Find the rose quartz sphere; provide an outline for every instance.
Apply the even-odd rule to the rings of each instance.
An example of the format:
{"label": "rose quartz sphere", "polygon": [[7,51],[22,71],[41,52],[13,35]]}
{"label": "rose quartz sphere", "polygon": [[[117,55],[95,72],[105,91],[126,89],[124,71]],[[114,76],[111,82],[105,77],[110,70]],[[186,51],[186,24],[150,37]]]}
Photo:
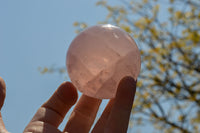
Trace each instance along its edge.
{"label": "rose quartz sphere", "polygon": [[69,76],[72,82],[79,91],[88,96],[101,99],[110,99],[115,97],[118,85],[121,79],[126,76],[130,76],[136,79],[139,74],[140,70],[141,61],[140,57],[140,53],[135,42],[130,35],[118,27],[108,24],[104,25],[99,25],[88,28],[80,33],[72,42],[68,50],[67,55],[67,59],[66,63]]}

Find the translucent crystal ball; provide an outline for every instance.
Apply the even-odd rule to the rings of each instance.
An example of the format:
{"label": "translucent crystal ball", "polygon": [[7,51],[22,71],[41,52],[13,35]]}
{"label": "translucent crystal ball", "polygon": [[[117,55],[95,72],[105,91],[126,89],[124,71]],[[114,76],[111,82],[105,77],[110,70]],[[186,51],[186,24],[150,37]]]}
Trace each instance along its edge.
{"label": "translucent crystal ball", "polygon": [[118,27],[108,24],[104,25],[99,25],[88,28],[80,33],[72,42],[68,50],[67,55],[67,59],[66,63],[69,76],[72,82],[79,91],[88,96],[101,99],[110,99],[115,97],[117,89],[119,82],[122,78],[126,76],[130,76],[136,79],[139,74],[140,70],[141,61],[140,57],[140,53],[135,42],[130,35]]}

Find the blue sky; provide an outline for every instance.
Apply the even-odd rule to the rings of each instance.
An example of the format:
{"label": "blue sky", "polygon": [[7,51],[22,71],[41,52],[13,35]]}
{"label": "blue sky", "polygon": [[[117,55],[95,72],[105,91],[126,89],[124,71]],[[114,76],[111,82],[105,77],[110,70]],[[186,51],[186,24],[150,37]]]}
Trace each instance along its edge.
{"label": "blue sky", "polygon": [[64,80],[59,74],[53,74],[41,75],[38,70],[38,66],[51,66],[52,64],[56,64],[56,66],[65,66],[65,61],[67,49],[70,43],[76,35],[73,25],[74,21],[84,21],[92,25],[105,18],[106,11],[99,7],[95,7],[95,1],[87,0],[82,1],[54,0],[0,0],[0,76],[3,77],[7,85],[7,94],[4,106],[2,109],[2,113],[6,127],[11,132],[19,133],[23,131],[24,127],[30,120],[41,104],[47,100],[56,89]]}

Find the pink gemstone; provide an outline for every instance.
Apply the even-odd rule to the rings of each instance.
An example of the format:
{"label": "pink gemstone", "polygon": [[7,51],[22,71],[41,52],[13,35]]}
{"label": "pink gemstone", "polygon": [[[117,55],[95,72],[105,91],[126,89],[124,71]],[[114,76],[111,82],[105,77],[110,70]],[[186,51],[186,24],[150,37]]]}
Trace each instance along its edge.
{"label": "pink gemstone", "polygon": [[139,51],[136,44],[132,38],[130,37],[128,33],[117,27],[109,24],[104,25],[99,25],[88,28],[79,34],[72,42],[68,50],[67,55],[67,59],[66,63],[69,76],[73,84],[77,87],[79,91],[88,96],[97,98],[102,99],[107,99],[114,98],[116,93],[117,87],[120,80],[125,76],[132,76],[135,80],[139,74],[141,62],[140,55]]}

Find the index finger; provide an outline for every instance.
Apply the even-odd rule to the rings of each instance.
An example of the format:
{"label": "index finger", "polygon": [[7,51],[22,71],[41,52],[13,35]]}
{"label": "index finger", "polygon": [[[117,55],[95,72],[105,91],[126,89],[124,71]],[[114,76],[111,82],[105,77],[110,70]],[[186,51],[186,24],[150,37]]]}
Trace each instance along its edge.
{"label": "index finger", "polygon": [[73,85],[72,83],[68,82],[63,82],[59,87],[47,102],[46,102],[40,107],[35,115],[31,121],[32,122],[38,121],[42,121],[42,122],[50,124],[55,127],[58,127],[64,118],[69,109],[74,105],[77,99],[78,95],[76,89]]}

